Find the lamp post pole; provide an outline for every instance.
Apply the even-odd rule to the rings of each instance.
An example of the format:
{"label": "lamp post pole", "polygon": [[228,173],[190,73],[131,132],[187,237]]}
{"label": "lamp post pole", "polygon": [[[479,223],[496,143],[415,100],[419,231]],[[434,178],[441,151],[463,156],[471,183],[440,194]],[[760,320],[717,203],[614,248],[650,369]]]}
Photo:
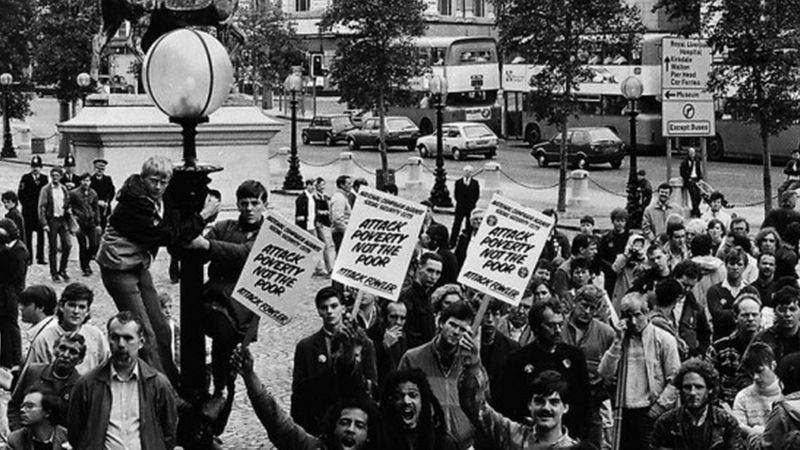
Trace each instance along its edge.
{"label": "lamp post pole", "polygon": [[291,106],[291,132],[290,145],[289,168],[283,183],[283,191],[300,190],[304,189],[303,178],[300,172],[300,163],[298,155],[296,126],[297,122],[297,104],[296,93],[302,86],[302,79],[298,73],[294,72],[286,78],[284,85],[291,93],[290,108]]}
{"label": "lamp post pole", "polygon": [[629,102],[629,165],[629,170],[627,188],[627,203],[626,208],[629,214],[628,225],[629,228],[640,228],[642,219],[644,205],[641,204],[640,193],[639,194],[637,175],[638,170],[637,163],[637,151],[636,118],[639,112],[636,110],[637,100],[641,97],[643,90],[643,86],[640,80],[632,75],[622,81],[621,88],[622,94]]}
{"label": "lamp post pole", "polygon": [[446,170],[444,169],[443,148],[444,144],[443,139],[443,112],[444,80],[438,75],[431,80],[431,90],[436,100],[435,104],[437,121],[437,150],[435,176],[434,185],[430,194],[430,201],[433,206],[442,207],[452,207],[453,205],[446,183]]}
{"label": "lamp post pole", "polygon": [[3,112],[3,141],[2,150],[0,153],[0,157],[5,158],[15,158],[17,155],[13,147],[10,122],[10,94],[11,84],[13,81],[13,76],[7,73],[3,73],[0,77],[0,85],[2,85],[3,91],[3,103],[4,107]]}

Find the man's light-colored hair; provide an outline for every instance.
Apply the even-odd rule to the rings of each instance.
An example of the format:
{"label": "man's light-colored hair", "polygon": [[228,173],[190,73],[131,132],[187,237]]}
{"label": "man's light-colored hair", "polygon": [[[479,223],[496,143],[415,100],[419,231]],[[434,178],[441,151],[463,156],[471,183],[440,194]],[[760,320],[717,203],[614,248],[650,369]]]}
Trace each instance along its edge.
{"label": "man's light-colored hair", "polygon": [[649,312],[649,307],[646,295],[636,292],[632,292],[627,294],[621,299],[620,304],[620,309],[621,315],[628,311],[630,311],[638,307],[641,307],[641,311],[645,313]]}
{"label": "man's light-colored hair", "polygon": [[173,173],[173,163],[169,158],[159,155],[154,155],[145,160],[142,166],[140,175],[144,178],[154,175],[159,176],[165,176],[171,178]]}

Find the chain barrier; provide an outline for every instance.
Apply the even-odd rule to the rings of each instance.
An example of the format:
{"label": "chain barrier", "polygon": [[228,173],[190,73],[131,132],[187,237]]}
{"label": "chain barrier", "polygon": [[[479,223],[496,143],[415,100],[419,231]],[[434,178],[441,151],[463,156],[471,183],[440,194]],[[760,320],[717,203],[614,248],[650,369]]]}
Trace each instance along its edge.
{"label": "chain barrier", "polygon": [[605,187],[590,177],[589,176],[589,181],[594,185],[600,189],[605,192],[619,197],[626,198],[627,198],[627,194],[621,194]]}
{"label": "chain barrier", "polygon": [[354,157],[352,160],[356,166],[365,172],[371,175],[375,175],[377,173],[373,170],[371,170],[367,168],[360,163]]}
{"label": "chain barrier", "polygon": [[[419,164],[428,172],[434,175],[435,175],[435,168],[436,167],[432,168],[428,166],[423,162]],[[482,168],[478,170],[473,172],[473,177],[476,177],[486,171]],[[447,179],[449,181],[453,181],[453,182],[460,178],[461,177],[456,177],[448,176]]]}
{"label": "chain barrier", "polygon": [[[765,200],[743,204],[730,204],[726,207],[729,208],[733,208],[742,207],[740,208],[751,207],[756,206],[764,204]],[[776,194],[771,197],[772,200],[776,200],[778,199],[778,195]]]}
{"label": "chain barrier", "polygon": [[273,154],[268,156],[268,160],[271,160],[281,155],[280,153],[273,153]]}
{"label": "chain barrier", "polygon": [[513,183],[525,188],[535,190],[546,190],[551,189],[558,186],[559,183],[557,182],[551,185],[545,186],[538,186],[528,185],[517,180],[507,173],[504,170],[500,169],[500,173],[502,174],[509,180]]}
{"label": "chain barrier", "polygon": [[407,163],[405,163],[395,169],[395,173],[399,172],[406,168],[409,164]]}
{"label": "chain barrier", "polygon": [[301,159],[300,160],[301,163],[308,166],[313,167],[325,167],[337,163],[339,160],[338,156],[334,159],[326,163],[313,163],[305,161]]}

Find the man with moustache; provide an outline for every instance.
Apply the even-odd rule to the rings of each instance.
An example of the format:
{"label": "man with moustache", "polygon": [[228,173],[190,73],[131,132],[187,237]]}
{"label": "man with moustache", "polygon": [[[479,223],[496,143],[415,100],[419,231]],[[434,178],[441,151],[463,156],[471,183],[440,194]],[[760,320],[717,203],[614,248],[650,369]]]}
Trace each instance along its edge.
{"label": "man with moustache", "polygon": [[709,362],[696,359],[690,359],[682,364],[673,382],[680,392],[681,405],[667,412],[656,421],[651,438],[650,448],[665,449],[706,450],[713,448],[736,449],[743,448],[742,434],[736,419],[722,407],[714,404],[719,387],[719,376]]}
{"label": "man with moustache", "polygon": [[138,448],[152,450],[165,450],[174,448],[177,423],[177,412],[173,388],[166,377],[137,356],[143,345],[143,326],[141,320],[128,311],[122,311],[111,318],[107,325],[108,336],[112,356],[103,364],[82,377],[75,386],[69,408],[69,443],[76,449],[125,448]]}

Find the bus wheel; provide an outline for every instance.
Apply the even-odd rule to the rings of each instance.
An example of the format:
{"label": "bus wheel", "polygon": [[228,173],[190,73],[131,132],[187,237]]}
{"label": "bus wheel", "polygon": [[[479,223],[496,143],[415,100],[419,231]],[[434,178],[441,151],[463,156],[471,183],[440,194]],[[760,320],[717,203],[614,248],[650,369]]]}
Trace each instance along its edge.
{"label": "bus wheel", "polygon": [[525,136],[526,140],[531,146],[537,143],[541,140],[541,131],[538,125],[532,124],[526,128]]}
{"label": "bus wheel", "polygon": [[708,145],[707,152],[708,159],[715,161],[721,161],[724,156],[724,144],[721,136],[717,134],[714,138],[708,141]]}
{"label": "bus wheel", "polygon": [[423,135],[428,135],[433,134],[434,130],[433,129],[432,122],[427,118],[423,118],[420,123],[420,133]]}

